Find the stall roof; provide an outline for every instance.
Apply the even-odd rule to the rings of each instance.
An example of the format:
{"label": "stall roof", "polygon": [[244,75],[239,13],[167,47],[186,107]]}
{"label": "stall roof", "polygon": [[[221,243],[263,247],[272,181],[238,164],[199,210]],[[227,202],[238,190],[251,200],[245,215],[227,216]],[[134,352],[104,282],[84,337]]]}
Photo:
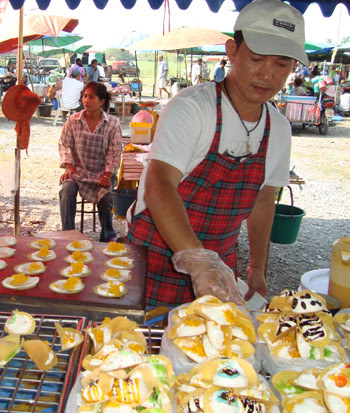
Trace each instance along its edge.
{"label": "stall roof", "polygon": [[[344,4],[350,12],[350,0],[318,0],[316,2],[320,7],[324,16],[327,17],[331,16],[338,3]],[[289,2],[300,11],[304,13],[309,5],[316,1],[310,0],[290,0]],[[219,10],[224,0],[206,0],[206,2],[211,11],[216,12]],[[187,9],[193,0],[175,0],[179,8],[183,10]],[[247,4],[251,2],[251,0],[234,0],[234,4],[238,12]],[[159,9],[165,0],[147,0],[152,9]],[[36,0],[38,7],[42,10],[46,10],[52,0]],[[123,6],[127,9],[133,8],[137,0],[120,0]],[[76,9],[82,1],[80,0],[65,0],[70,9]],[[19,9],[24,4],[25,0],[9,0],[14,9]],[[107,0],[93,0],[95,5],[99,9],[104,9],[109,1]]]}

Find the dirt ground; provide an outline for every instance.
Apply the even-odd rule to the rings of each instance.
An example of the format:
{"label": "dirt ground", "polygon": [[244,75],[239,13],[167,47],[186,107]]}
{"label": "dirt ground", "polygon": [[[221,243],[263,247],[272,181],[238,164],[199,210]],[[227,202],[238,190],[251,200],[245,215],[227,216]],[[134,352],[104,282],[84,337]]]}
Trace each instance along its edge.
{"label": "dirt ground", "polygon": [[[294,244],[285,245],[271,243],[268,269],[269,295],[287,286],[298,287],[302,273],[310,270],[329,267],[332,242],[339,237],[350,234],[350,118],[331,127],[327,136],[321,136],[316,128],[312,127],[304,130],[299,125],[293,128],[291,168],[307,182],[301,187],[293,185],[294,204],[306,211],[297,240]],[[20,214],[20,235],[29,235],[39,232],[59,231],[61,226],[58,203],[59,177],[62,171],[59,167],[57,146],[62,126],[62,120],[53,127],[53,116],[49,118],[33,119],[31,125],[31,137],[28,156],[22,150],[21,165]],[[0,115],[0,162],[9,159],[13,156],[16,141],[16,135],[13,129],[14,123]],[[0,232],[2,234],[14,234],[14,197],[4,196],[0,185]],[[239,242],[239,270],[243,275],[249,258],[246,231],[243,227]],[[85,234],[94,240],[98,240],[98,234],[91,231],[91,222],[85,220]],[[115,228],[119,236],[123,235],[125,226],[124,220],[115,220]],[[281,203],[290,203],[288,191],[284,190]],[[128,134],[128,118],[122,134]]]}

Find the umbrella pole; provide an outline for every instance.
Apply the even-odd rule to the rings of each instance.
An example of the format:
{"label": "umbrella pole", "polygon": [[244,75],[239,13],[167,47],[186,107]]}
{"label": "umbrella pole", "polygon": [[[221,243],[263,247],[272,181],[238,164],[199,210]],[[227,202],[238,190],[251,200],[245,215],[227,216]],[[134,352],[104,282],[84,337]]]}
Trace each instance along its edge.
{"label": "umbrella pole", "polygon": [[156,50],[155,53],[154,58],[155,56],[154,63],[154,77],[153,92],[153,96],[154,98],[156,93],[157,77],[157,56],[158,52]]}
{"label": "umbrella pole", "polygon": [[139,100],[141,103],[141,90],[139,74],[137,58],[137,53],[135,49],[135,57],[136,67],[136,71],[138,83]]}
{"label": "umbrella pole", "polygon": [[[16,164],[15,169],[16,177],[15,181],[18,186],[14,199],[14,235],[18,236],[20,227],[20,165],[21,155],[19,143],[19,136],[18,133],[16,138],[15,159]],[[19,25],[18,48],[18,52],[17,63],[18,61],[17,70],[17,83],[20,84],[22,79],[23,52],[23,7],[21,7],[19,11]]]}
{"label": "umbrella pole", "polygon": [[185,48],[184,50],[184,55],[185,69],[186,83],[187,87],[189,85],[188,78],[187,65],[186,50]]}

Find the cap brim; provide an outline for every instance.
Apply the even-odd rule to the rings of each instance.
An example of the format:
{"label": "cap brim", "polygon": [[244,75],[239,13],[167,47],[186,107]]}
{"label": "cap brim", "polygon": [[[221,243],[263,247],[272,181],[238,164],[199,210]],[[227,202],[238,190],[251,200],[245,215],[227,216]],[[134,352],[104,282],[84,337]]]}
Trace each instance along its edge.
{"label": "cap brim", "polygon": [[305,50],[301,49],[300,45],[290,39],[270,34],[263,33],[258,31],[250,30],[246,30],[242,29],[244,40],[250,50],[257,54],[266,55],[273,55],[289,57],[295,59],[306,65],[310,64]]}

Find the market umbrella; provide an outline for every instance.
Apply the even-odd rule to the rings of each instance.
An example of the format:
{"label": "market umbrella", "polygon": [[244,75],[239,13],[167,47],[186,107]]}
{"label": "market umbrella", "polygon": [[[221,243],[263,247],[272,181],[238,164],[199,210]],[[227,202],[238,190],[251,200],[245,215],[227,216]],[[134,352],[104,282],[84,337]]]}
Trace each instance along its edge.
{"label": "market umbrella", "polygon": [[144,33],[133,31],[132,31],[121,37],[117,42],[117,43],[112,46],[112,48],[121,49],[126,49],[143,40],[151,36],[148,36],[150,35]]}
{"label": "market umbrella", "polygon": [[35,46],[31,47],[32,52],[37,55],[45,57],[45,58],[56,55],[74,53],[81,54],[89,49],[94,46],[92,45],[85,45],[81,46],[72,44],[73,45],[68,45],[64,47],[56,48],[50,48],[43,51],[40,47],[41,46]]}
{"label": "market umbrella", "polygon": [[18,29],[13,24],[9,25],[1,25],[0,38],[0,50],[2,54],[18,48],[20,37],[22,42],[25,43],[38,39],[44,36],[57,37],[62,31],[71,32],[78,24],[78,19],[73,19],[68,17],[45,15],[34,15],[27,18],[23,22],[23,35],[19,36]]}
{"label": "market umbrella", "polygon": [[185,27],[180,27],[164,34],[153,35],[128,48],[130,50],[173,50],[191,48],[206,45],[212,45],[225,44],[227,40],[231,38],[231,37],[224,34],[219,31],[205,28]]}
{"label": "market umbrella", "polygon": [[72,44],[78,41],[83,39],[83,37],[73,33],[65,32],[67,31],[63,31],[57,36],[50,36],[46,35],[42,37],[41,38],[30,42],[31,47],[32,46],[42,46],[42,45],[50,47],[54,47],[58,48],[64,46]]}

